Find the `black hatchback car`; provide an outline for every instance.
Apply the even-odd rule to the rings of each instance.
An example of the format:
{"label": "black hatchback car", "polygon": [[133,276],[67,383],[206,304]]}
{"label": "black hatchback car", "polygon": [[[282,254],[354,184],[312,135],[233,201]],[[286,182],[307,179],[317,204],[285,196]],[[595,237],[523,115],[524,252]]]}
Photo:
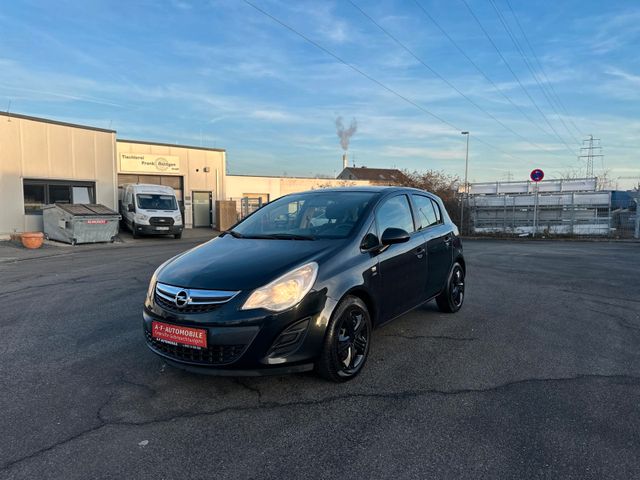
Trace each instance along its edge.
{"label": "black hatchback car", "polygon": [[284,196],[266,205],[218,237],[170,259],[158,268],[151,279],[143,313],[144,331],[149,348],[172,364],[190,370],[224,375],[271,374],[315,369],[323,377],[336,381],[350,380],[361,371],[369,353],[373,328],[391,320],[434,298],[442,312],[456,312],[462,305],[464,298],[465,263],[457,228],[451,221],[440,198],[421,190],[395,187],[367,187],[316,190]]}

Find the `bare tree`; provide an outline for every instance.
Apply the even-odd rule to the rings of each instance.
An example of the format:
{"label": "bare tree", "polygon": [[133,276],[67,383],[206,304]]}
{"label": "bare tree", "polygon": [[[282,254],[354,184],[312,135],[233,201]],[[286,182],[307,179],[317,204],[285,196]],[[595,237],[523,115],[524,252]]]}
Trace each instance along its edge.
{"label": "bare tree", "polygon": [[611,190],[615,189],[615,181],[611,177],[611,169],[604,169],[598,174],[597,181],[597,190]]}
{"label": "bare tree", "polygon": [[581,173],[579,168],[569,168],[565,170],[561,172],[560,171],[559,177],[564,180],[572,180],[576,179],[583,178],[583,175]]}
{"label": "bare tree", "polygon": [[437,195],[442,199],[449,214],[454,222],[459,221],[459,200],[457,197],[458,186],[460,183],[460,178],[454,175],[448,174],[444,172],[435,170],[417,171],[402,170],[406,178],[403,182],[403,185],[428,191]]}

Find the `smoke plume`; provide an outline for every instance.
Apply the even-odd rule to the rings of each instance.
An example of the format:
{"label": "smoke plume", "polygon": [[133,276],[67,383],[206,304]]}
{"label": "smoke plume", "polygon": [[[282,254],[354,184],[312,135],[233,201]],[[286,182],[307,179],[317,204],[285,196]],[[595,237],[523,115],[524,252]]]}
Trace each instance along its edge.
{"label": "smoke plume", "polygon": [[345,152],[348,150],[351,137],[356,133],[357,129],[357,123],[355,119],[356,118],[352,119],[349,127],[345,129],[341,116],[338,116],[335,121],[337,134],[340,139],[340,143],[342,148]]}

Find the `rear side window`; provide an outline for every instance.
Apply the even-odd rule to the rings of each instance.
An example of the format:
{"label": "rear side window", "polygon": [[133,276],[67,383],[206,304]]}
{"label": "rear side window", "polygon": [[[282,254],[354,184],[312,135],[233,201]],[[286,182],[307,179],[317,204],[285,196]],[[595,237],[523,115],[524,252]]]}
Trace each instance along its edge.
{"label": "rear side window", "polygon": [[414,227],[412,215],[407,196],[405,195],[398,195],[385,201],[376,213],[376,219],[381,236],[387,228],[399,228],[410,233],[414,231]]}
{"label": "rear side window", "polygon": [[441,211],[439,206],[437,202],[432,199],[431,202],[432,200],[433,207],[436,215],[437,223],[443,223],[442,218]]}
{"label": "rear side window", "polygon": [[430,226],[438,224],[440,221],[440,213],[439,209],[430,198],[420,195],[412,195],[412,199],[416,208],[416,221],[418,228],[418,230],[426,228]]}

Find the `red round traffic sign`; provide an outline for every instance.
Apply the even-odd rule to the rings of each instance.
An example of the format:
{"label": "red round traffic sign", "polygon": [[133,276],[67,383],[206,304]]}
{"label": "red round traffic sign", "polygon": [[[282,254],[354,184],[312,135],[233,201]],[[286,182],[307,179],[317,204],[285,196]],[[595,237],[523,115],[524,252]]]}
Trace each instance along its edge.
{"label": "red round traffic sign", "polygon": [[544,172],[540,169],[535,169],[530,173],[530,177],[533,182],[540,182],[544,177]]}

